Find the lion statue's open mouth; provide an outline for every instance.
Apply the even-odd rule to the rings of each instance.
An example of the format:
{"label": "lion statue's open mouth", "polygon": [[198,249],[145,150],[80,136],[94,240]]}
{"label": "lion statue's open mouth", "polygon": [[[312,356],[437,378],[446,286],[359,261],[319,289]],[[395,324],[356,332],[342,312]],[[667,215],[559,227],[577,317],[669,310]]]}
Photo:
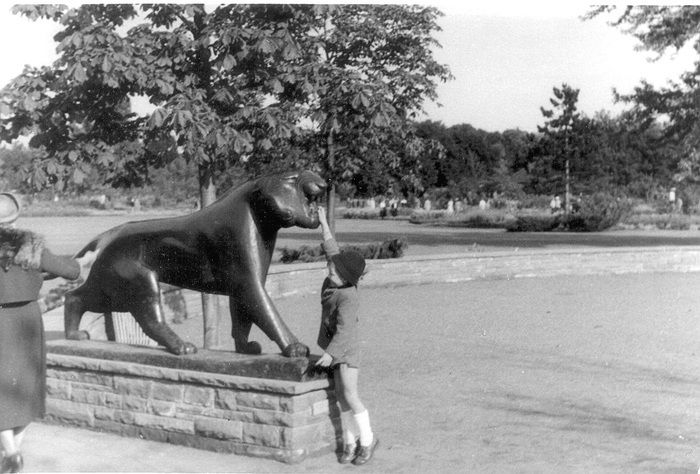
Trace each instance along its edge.
{"label": "lion statue's open mouth", "polygon": [[324,194],[327,186],[325,182],[316,174],[304,171],[299,175],[299,185],[304,197],[303,207],[307,218],[317,223],[318,217],[318,209],[319,201]]}

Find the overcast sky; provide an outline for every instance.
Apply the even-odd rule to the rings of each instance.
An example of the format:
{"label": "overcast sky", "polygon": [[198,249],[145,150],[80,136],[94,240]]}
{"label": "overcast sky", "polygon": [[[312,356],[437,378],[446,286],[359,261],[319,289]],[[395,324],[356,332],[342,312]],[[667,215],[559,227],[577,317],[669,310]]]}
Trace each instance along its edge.
{"label": "overcast sky", "polygon": [[[543,122],[539,107],[547,106],[553,87],[566,83],[580,89],[579,108],[589,116],[600,110],[614,110],[612,88],[628,93],[643,77],[657,85],[677,76],[692,65],[694,56],[690,50],[657,62],[648,62],[649,53],[635,51],[635,40],[607,24],[603,18],[583,22],[579,17],[589,9],[585,4],[558,2],[443,2],[437,0],[433,3],[446,14],[439,21],[443,31],[436,35],[443,48],[436,53],[437,60],[450,66],[455,79],[439,86],[439,101],[443,106],[427,105],[425,119],[442,121],[446,125],[465,123],[490,131],[501,131],[512,127],[534,132]],[[0,87],[22,72],[23,64],[40,65],[49,64],[55,57],[55,44],[51,38],[57,30],[56,24],[46,21],[33,22],[10,13],[10,5],[0,6],[0,50],[3,66],[0,70]]]}

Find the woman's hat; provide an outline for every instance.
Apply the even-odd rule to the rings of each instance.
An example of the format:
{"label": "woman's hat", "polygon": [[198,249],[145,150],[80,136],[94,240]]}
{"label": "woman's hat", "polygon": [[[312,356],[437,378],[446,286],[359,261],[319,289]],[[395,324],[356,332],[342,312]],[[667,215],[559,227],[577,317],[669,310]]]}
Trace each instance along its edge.
{"label": "woman's hat", "polygon": [[18,217],[20,213],[20,204],[17,198],[13,194],[4,192],[0,194],[0,224],[9,224],[15,221]]}
{"label": "woman's hat", "polygon": [[365,269],[365,259],[358,252],[351,250],[346,250],[330,257],[338,274],[341,278],[354,286],[356,286]]}

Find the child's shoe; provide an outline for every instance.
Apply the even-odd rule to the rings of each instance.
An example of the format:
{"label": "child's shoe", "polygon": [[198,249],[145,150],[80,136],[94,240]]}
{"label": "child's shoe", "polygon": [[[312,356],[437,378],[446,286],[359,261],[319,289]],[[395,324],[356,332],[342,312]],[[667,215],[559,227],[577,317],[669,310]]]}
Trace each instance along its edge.
{"label": "child's shoe", "polygon": [[17,473],[21,471],[23,467],[23,460],[22,456],[19,451],[13,454],[4,457],[0,466],[0,473]]}
{"label": "child's shoe", "polygon": [[373,456],[374,452],[378,445],[380,440],[375,436],[372,443],[368,446],[364,446],[360,445],[357,454],[356,458],[351,462],[355,465],[361,465],[365,464],[370,461]]}
{"label": "child's shoe", "polygon": [[358,450],[357,443],[349,443],[345,445],[343,451],[339,457],[339,463],[343,464],[347,464],[351,462],[355,459]]}

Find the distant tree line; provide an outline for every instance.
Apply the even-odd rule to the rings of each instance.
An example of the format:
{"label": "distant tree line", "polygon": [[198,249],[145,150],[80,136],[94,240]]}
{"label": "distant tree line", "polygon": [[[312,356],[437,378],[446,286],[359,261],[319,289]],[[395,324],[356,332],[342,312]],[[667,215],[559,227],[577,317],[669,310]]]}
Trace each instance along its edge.
{"label": "distant tree line", "polygon": [[[675,143],[667,138],[661,125],[638,120],[633,112],[626,112],[615,116],[602,112],[590,117],[577,114],[564,138],[550,122],[535,133],[512,129],[501,132],[488,132],[466,124],[447,126],[435,121],[413,122],[412,138],[420,150],[410,154],[399,154],[393,164],[377,155],[385,150],[366,150],[365,166],[348,170],[340,181],[339,190],[343,197],[365,197],[392,194],[408,197],[421,197],[437,189],[454,197],[477,199],[494,193],[516,199],[529,195],[565,195],[565,157],[569,155],[571,195],[588,194],[601,191],[649,200],[668,189],[683,168],[684,160]],[[152,163],[142,169],[139,179],[113,183],[134,193],[149,193],[159,196],[165,204],[191,200],[198,196],[197,166],[172,147],[153,154],[162,156],[159,163]],[[253,175],[303,166],[312,166],[321,149],[315,137],[299,134],[285,146],[259,153],[253,162],[232,167],[217,174],[215,184],[222,190]],[[23,147],[0,150],[0,177],[3,188],[28,193],[37,191],[26,177],[31,163],[37,160],[37,151]],[[81,193],[103,189],[108,178],[95,167],[80,183],[68,181],[63,192]],[[560,88],[554,87],[554,93],[571,95],[578,91],[565,84]]]}
{"label": "distant tree line", "polygon": [[[637,120],[634,113],[627,112],[614,116],[606,112],[599,112],[590,118],[576,113],[567,129],[559,128],[557,122],[550,120],[535,133],[514,129],[497,132],[489,132],[464,124],[447,127],[438,122],[427,121],[417,124],[417,132],[421,137],[434,140],[442,146],[442,153],[424,154],[421,170],[421,181],[425,189],[446,187],[453,196],[466,196],[474,193],[491,195],[495,192],[515,198],[528,194],[564,195],[566,188],[566,169],[568,160],[571,194],[588,194],[599,191],[648,199],[670,186],[682,165],[682,158],[677,152],[677,146],[667,138],[661,125]],[[578,94],[577,90],[565,84],[560,88],[554,87],[555,94]],[[566,115],[559,110],[559,117]]]}

